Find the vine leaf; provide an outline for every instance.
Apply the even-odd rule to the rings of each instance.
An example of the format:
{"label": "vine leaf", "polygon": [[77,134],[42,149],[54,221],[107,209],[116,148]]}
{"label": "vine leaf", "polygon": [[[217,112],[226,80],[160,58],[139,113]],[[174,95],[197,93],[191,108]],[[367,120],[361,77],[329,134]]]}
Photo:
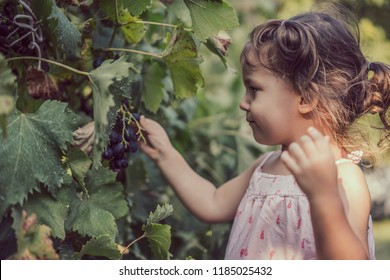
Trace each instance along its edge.
{"label": "vine leaf", "polygon": [[0,217],[9,206],[18,203],[22,204],[28,193],[35,189],[39,189],[39,182],[44,183],[50,191],[60,187],[64,180],[66,172],[61,163],[61,153],[67,149],[67,144],[72,142],[72,132],[77,126],[77,116],[67,108],[67,104],[55,101],[45,101],[35,113],[25,114],[17,110],[9,116],[8,128],[9,136],[6,140],[1,140],[0,149]]}
{"label": "vine leaf", "polygon": [[122,0],[124,7],[128,8],[132,15],[137,16],[141,15],[147,8],[147,7],[151,5],[151,0]]}
{"label": "vine leaf", "polygon": [[92,162],[88,156],[81,150],[77,148],[71,148],[68,153],[68,164],[72,173],[76,180],[79,184],[84,184],[84,179],[89,169]]}
{"label": "vine leaf", "polygon": [[156,258],[163,259],[168,259],[169,255],[169,250],[171,243],[171,227],[168,225],[152,223],[147,226],[144,229],[147,239],[148,237],[149,245],[153,254]]}
{"label": "vine leaf", "polygon": [[199,65],[203,61],[198,55],[195,43],[190,34],[189,34],[181,29],[178,29],[173,35],[167,47],[162,54],[162,58],[166,63],[170,72],[174,88],[174,94],[179,98],[186,98],[194,96],[197,93],[198,87],[203,86],[204,82]]}
{"label": "vine leaf", "polygon": [[144,89],[142,97],[146,108],[155,114],[159,108],[161,103],[163,99],[164,94],[163,90],[164,86],[162,81],[165,75],[165,71],[158,63],[154,63],[150,64],[144,63],[143,74],[143,85]]}
{"label": "vine leaf", "polygon": [[[29,196],[27,202],[23,206],[23,210],[24,210],[28,213],[35,213],[37,217],[37,222],[40,224],[44,224],[50,227],[52,231],[52,236],[57,237],[63,240],[65,239],[65,220],[68,214],[68,204],[63,201],[54,199],[49,193],[45,192],[39,193],[35,192],[34,194]],[[19,212],[21,216],[22,208],[20,207],[14,209],[14,211],[21,210]]]}
{"label": "vine leaf", "polygon": [[157,205],[157,207],[155,211],[154,212],[150,212],[149,217],[147,220],[146,225],[146,226],[150,225],[148,224],[157,223],[164,219],[173,214],[173,206],[167,203],[166,202],[163,206]]}
{"label": "vine leaf", "polygon": [[81,34],[76,28],[69,20],[62,11],[55,3],[53,0],[32,0],[30,5],[32,10],[38,18],[43,21],[44,26],[51,31],[47,36],[53,36],[53,40],[55,43],[55,47],[57,51],[59,51],[58,55],[62,58],[66,58],[70,59],[72,58],[79,57],[79,54],[81,42]]}
{"label": "vine leaf", "polygon": [[191,27],[192,23],[190,12],[183,0],[182,1],[162,0],[159,0],[164,3],[168,8],[177,18],[181,20],[186,27]]}
{"label": "vine leaf", "polygon": [[128,213],[128,207],[123,192],[123,187],[116,179],[115,173],[103,167],[96,169],[91,169],[87,174],[85,181],[85,187],[89,194],[80,197],[75,190],[76,188],[74,183],[70,188],[62,191],[61,198],[70,203],[69,210],[69,215],[66,221],[66,228],[76,231],[81,235],[94,237],[104,234],[108,234],[113,241],[117,233],[117,227],[114,220],[123,217]]}
{"label": "vine leaf", "polygon": [[146,223],[141,227],[144,232],[144,236],[148,239],[150,247],[154,256],[160,259],[168,259],[169,255],[169,250],[171,243],[171,226],[163,224],[157,224],[162,220],[173,214],[173,208],[171,204],[166,203],[162,206],[158,205],[155,211],[150,213]]}
{"label": "vine leaf", "polygon": [[[147,8],[151,4],[151,0],[117,0],[119,14],[122,11],[127,9],[130,13],[130,14],[134,16],[138,16],[142,14]],[[115,21],[115,16],[116,8],[112,0],[99,0],[99,4],[101,9],[104,11],[107,16],[107,17],[113,21]]]}
{"label": "vine leaf", "polygon": [[118,248],[118,244],[112,241],[111,237],[107,234],[103,234],[105,235],[100,235],[91,239],[84,245],[82,247],[79,253],[75,252],[75,256],[80,259],[86,254],[94,256],[101,256],[106,257],[110,259],[117,260],[121,259],[122,255]]}
{"label": "vine leaf", "polygon": [[143,23],[137,23],[138,18],[137,17],[133,17],[127,9],[123,10],[121,10],[118,17],[121,23],[128,23],[120,27],[125,37],[126,41],[130,44],[135,44],[141,41],[143,38],[145,34],[145,27]]}
{"label": "vine leaf", "polygon": [[93,152],[93,166],[96,167],[101,164],[101,155],[108,141],[107,127],[109,126],[108,115],[110,111],[115,105],[114,96],[110,91],[110,86],[117,82],[120,82],[124,79],[130,77],[129,68],[133,68],[133,64],[127,62],[123,56],[116,60],[107,60],[103,62],[101,66],[88,73],[93,91],[93,110],[95,125],[95,138]]}
{"label": "vine leaf", "polygon": [[53,244],[50,238],[51,230],[47,225],[41,225],[37,224],[37,219],[35,213],[28,216],[26,212],[23,210],[22,217],[14,215],[14,227],[17,238],[17,253],[11,258],[16,259],[35,259],[60,259],[53,247]]}
{"label": "vine leaf", "polygon": [[192,20],[192,28],[195,34],[202,42],[206,42],[207,39],[212,35],[216,35],[219,31],[231,29],[239,25],[237,15],[232,7],[223,1],[197,0],[183,0],[189,9]]}

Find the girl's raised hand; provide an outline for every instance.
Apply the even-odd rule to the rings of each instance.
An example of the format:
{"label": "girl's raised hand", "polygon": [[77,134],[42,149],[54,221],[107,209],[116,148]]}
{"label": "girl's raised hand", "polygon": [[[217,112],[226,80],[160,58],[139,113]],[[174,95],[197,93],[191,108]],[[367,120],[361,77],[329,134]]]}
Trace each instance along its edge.
{"label": "girl's raised hand", "polygon": [[159,161],[168,155],[174,149],[168,136],[165,130],[160,124],[153,120],[141,116],[140,123],[142,127],[146,133],[147,143],[140,141],[139,145],[142,151],[152,159],[156,161]]}
{"label": "girl's raised hand", "polygon": [[317,129],[310,127],[307,135],[302,136],[298,142],[294,142],[289,145],[288,149],[282,153],[281,158],[286,166],[294,176],[298,184],[302,190],[307,196],[309,200],[316,198],[331,197],[338,194],[338,188],[337,169],[331,147],[328,137],[322,135]]}

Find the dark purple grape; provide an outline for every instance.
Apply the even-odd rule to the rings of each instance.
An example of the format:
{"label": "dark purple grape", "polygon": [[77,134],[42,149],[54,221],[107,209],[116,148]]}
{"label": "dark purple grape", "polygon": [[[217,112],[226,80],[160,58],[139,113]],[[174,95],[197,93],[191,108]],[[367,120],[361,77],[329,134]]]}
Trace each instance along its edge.
{"label": "dark purple grape", "polygon": [[140,114],[137,113],[133,113],[133,116],[139,123],[140,119]]}
{"label": "dark purple grape", "polygon": [[136,141],[131,141],[129,144],[129,149],[131,153],[135,153],[137,150],[138,146]]}
{"label": "dark purple grape", "polygon": [[113,159],[110,163],[111,170],[112,169],[123,169],[127,168],[128,164],[128,159],[122,158],[118,158],[120,159]]}
{"label": "dark purple grape", "polygon": [[120,163],[121,169],[124,169],[128,167],[128,159],[124,158],[120,160]]}
{"label": "dark purple grape", "polygon": [[112,130],[109,137],[110,139],[110,143],[114,144],[119,143],[123,140],[122,137],[122,135],[118,132],[114,130]]}
{"label": "dark purple grape", "polygon": [[114,170],[120,169],[119,165],[119,161],[118,159],[114,159],[110,161],[110,167],[113,171]]}
{"label": "dark purple grape", "polygon": [[95,69],[101,66],[102,62],[103,62],[103,58],[98,56],[99,57],[95,57],[93,61],[93,66]]}
{"label": "dark purple grape", "polygon": [[2,23],[0,25],[0,36],[5,37],[7,37],[10,32],[10,29],[7,27],[9,26],[7,26]]}
{"label": "dark purple grape", "polygon": [[103,158],[108,160],[114,157],[114,153],[113,149],[109,146],[103,153],[103,155],[102,153]]}
{"label": "dark purple grape", "polygon": [[130,127],[127,127],[124,135],[127,142],[128,141],[135,141],[137,140],[137,136],[133,129],[129,126]]}
{"label": "dark purple grape", "polygon": [[125,150],[125,146],[121,143],[116,143],[116,144],[112,146],[112,149],[115,157],[120,157],[124,154]]}

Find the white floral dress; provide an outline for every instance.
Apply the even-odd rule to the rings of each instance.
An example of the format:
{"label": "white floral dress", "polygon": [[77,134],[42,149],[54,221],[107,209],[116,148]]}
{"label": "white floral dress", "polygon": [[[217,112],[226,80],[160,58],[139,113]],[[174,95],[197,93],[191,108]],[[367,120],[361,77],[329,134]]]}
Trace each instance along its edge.
{"label": "white floral dress", "polygon": [[[317,259],[313,229],[311,222],[309,203],[308,200],[297,184],[295,178],[291,175],[273,175],[262,172],[262,167],[272,153],[270,153],[260,165],[255,170],[251,178],[249,186],[238,208],[228,243],[225,255],[225,259],[282,259],[286,260],[299,259]],[[368,234],[370,250],[370,258],[374,260],[374,246],[371,217],[370,216]],[[345,161],[352,161],[349,159],[343,159],[335,163],[338,164]]]}

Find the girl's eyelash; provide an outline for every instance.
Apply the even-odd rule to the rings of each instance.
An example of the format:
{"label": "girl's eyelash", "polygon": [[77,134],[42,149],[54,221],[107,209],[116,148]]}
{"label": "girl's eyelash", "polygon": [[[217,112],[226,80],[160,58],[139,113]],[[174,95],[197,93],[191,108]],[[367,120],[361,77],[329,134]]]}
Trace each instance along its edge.
{"label": "girl's eyelash", "polygon": [[249,87],[249,90],[253,93],[257,93],[255,92],[260,91],[260,89],[258,88],[253,87]]}

